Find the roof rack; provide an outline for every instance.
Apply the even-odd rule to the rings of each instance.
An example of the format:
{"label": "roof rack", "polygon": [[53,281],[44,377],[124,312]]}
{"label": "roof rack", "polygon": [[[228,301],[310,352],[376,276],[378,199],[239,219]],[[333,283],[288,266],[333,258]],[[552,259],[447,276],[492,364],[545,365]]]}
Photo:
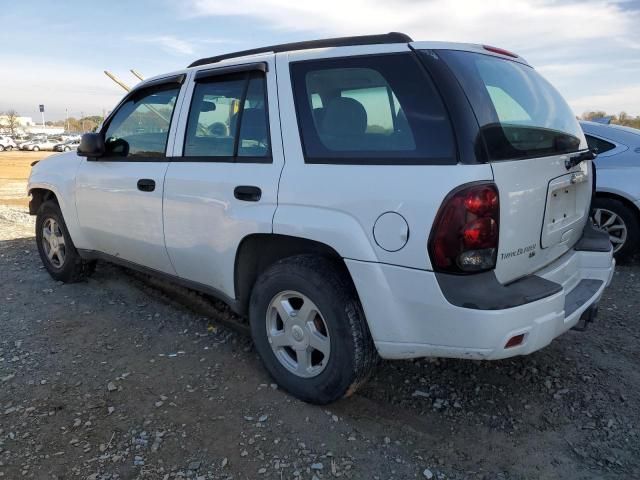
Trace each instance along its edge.
{"label": "roof rack", "polygon": [[355,36],[343,37],[288,43],[246,50],[210,57],[200,59],[190,64],[189,67],[194,67],[219,62],[223,60],[269,52],[276,53],[289,51],[319,48],[350,46],[382,44],[403,43],[409,43],[413,41],[411,37],[403,33],[395,32],[391,32],[386,34]]}

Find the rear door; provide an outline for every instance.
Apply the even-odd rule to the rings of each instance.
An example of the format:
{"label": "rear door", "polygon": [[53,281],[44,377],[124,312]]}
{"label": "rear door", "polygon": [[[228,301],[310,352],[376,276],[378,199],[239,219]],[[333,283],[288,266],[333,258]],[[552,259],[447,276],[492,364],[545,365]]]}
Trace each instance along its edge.
{"label": "rear door", "polygon": [[187,280],[211,287],[230,297],[234,296],[234,272],[236,251],[243,238],[253,233],[271,233],[273,216],[276,210],[278,183],[284,160],[280,135],[274,54],[267,54],[241,64],[213,64],[194,71],[181,112],[172,161],[167,172],[164,188],[164,227],[167,250],[178,275]]}
{"label": "rear door", "polygon": [[496,277],[504,283],[532,273],[553,261],[572,247],[581,236],[583,228],[587,220],[592,188],[591,177],[591,161],[584,161],[572,166],[570,160],[587,150],[587,143],[574,114],[558,92],[531,67],[519,59],[509,58],[502,55],[466,51],[442,50],[437,53],[454,73],[467,95],[481,128],[481,137],[476,140],[484,151],[491,166],[500,197],[500,234],[496,270]]}

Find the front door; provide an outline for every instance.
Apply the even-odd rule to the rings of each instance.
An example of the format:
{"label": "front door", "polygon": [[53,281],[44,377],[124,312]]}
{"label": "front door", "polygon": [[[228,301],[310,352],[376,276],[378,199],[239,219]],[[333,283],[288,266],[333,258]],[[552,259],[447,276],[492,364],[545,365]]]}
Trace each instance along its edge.
{"label": "front door", "polygon": [[272,232],[272,219],[277,206],[277,187],[284,160],[280,138],[274,55],[261,56],[260,61],[231,67],[215,65],[203,68],[194,73],[181,113],[172,160],[166,175],[164,201],[165,239],[170,257],[179,277],[211,287],[234,298],[234,271],[236,251],[243,238],[251,234]]}
{"label": "front door", "polygon": [[162,210],[164,178],[168,167],[167,148],[172,135],[171,121],[175,107],[179,100],[183,76],[173,77],[166,82],[142,88],[129,94],[104,126],[106,154],[99,158],[87,158],[81,163],[76,180],[78,218],[89,248],[146,267],[166,273],[175,274],[167,253],[164,242]]}

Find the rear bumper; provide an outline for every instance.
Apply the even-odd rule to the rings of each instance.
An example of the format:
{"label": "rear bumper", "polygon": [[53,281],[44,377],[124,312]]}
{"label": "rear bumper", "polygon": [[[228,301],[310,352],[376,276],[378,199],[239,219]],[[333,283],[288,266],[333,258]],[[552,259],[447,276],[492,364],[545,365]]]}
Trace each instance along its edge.
{"label": "rear bumper", "polygon": [[[452,304],[443,293],[435,273],[388,265],[347,260],[347,264],[358,290],[372,335],[379,353],[384,358],[395,359],[434,356],[475,359],[496,359],[528,354],[545,347],[555,338],[576,325],[583,313],[598,302],[605,288],[611,281],[615,264],[611,251],[581,251],[573,249],[540,271],[536,272],[536,276],[560,286],[552,294],[513,307],[488,309],[469,308]],[[510,338],[523,334],[522,344],[509,348],[505,347]]]}

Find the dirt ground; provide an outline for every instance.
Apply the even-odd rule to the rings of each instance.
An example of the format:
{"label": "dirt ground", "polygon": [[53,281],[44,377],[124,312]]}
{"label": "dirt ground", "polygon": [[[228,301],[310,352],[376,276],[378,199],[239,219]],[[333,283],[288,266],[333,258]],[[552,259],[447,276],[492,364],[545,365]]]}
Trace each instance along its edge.
{"label": "dirt ground", "polygon": [[30,172],[32,162],[41,160],[52,154],[52,152],[44,152],[2,151],[0,155],[0,240],[20,238],[33,235],[33,220],[28,214],[28,199],[26,189],[26,182]]}
{"label": "dirt ground", "polygon": [[[306,405],[278,389],[261,365],[248,338],[218,321],[231,318],[221,305],[193,300],[189,292],[156,284],[118,267],[102,264],[87,282],[69,285],[53,282],[41,265],[28,221],[14,206],[0,225],[0,459],[0,478],[71,479],[324,479],[341,477],[355,479],[629,479],[640,478],[640,368],[638,314],[640,307],[639,262],[619,267],[602,301],[598,320],[586,333],[569,332],[531,356],[493,362],[424,359],[413,361],[382,362],[370,382],[353,396],[326,407]],[[0,156],[0,178],[7,179],[3,161]]]}
{"label": "dirt ground", "polygon": [[25,188],[26,184],[25,181],[28,177],[30,172],[32,162],[41,160],[52,154],[52,152],[5,151],[0,153],[0,204],[9,205],[20,206],[24,207],[28,205]]}

